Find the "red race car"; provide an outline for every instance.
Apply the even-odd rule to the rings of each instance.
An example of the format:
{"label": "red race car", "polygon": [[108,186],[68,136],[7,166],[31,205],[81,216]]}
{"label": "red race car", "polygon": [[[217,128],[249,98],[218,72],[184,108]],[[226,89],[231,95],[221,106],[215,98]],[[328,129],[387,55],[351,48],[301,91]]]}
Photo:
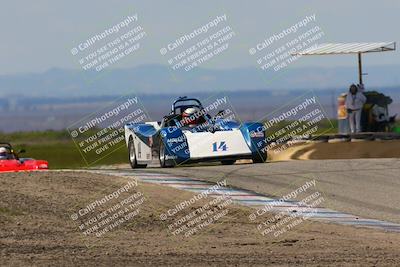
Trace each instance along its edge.
{"label": "red race car", "polygon": [[11,144],[7,143],[0,143],[0,172],[12,172],[25,171],[29,171],[48,170],[48,162],[43,160],[37,160],[29,158],[18,158],[18,154],[26,152],[22,150],[17,153],[12,148]]}

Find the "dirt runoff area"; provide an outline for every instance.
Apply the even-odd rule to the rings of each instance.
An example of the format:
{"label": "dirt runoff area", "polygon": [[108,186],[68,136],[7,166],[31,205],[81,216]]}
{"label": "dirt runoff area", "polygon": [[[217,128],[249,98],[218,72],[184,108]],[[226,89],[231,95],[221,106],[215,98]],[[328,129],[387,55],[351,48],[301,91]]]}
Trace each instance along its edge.
{"label": "dirt runoff area", "polygon": [[[216,203],[215,198],[194,198],[195,194],[166,187],[138,182],[132,179],[78,172],[49,172],[39,173],[0,174],[0,257],[2,266],[43,265],[64,265],[108,266],[114,265],[147,266],[151,265],[198,266],[276,266],[280,265],[297,266],[394,266],[400,263],[400,234],[374,230],[320,223],[308,220],[275,237],[271,235],[263,236],[257,226],[260,221],[250,221],[248,216],[255,211],[249,208],[235,205],[224,200]],[[214,221],[201,227],[195,228],[196,222],[189,223],[195,213],[213,215]],[[179,230],[185,223],[193,228]],[[268,214],[262,220],[273,217]],[[185,202],[187,206],[177,205]]]}

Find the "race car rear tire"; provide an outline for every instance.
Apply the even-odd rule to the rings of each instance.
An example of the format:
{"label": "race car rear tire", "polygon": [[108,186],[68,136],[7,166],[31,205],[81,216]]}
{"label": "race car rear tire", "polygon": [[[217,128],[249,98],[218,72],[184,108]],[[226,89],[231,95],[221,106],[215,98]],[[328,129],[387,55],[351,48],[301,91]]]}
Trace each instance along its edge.
{"label": "race car rear tire", "polygon": [[137,161],[136,157],[136,153],[133,140],[132,137],[129,139],[128,146],[128,153],[130,165],[132,169],[139,168],[146,168],[147,166],[147,164],[138,164]]}
{"label": "race car rear tire", "polygon": [[221,163],[223,165],[232,165],[237,161],[235,160],[222,160]]}
{"label": "race car rear tire", "polygon": [[253,163],[264,163],[267,159],[267,157],[265,153],[261,153],[259,152],[255,154],[254,154],[252,158]]}
{"label": "race car rear tire", "polygon": [[175,164],[169,160],[166,160],[165,158],[166,154],[165,149],[165,145],[163,141],[161,139],[160,143],[159,154],[160,166],[163,168],[174,167]]}

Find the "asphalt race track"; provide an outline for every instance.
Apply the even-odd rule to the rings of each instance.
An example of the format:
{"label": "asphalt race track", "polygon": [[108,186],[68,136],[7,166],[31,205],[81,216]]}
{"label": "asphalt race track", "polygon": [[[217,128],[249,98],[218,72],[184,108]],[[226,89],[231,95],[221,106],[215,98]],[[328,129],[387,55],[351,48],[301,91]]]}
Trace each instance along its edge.
{"label": "asphalt race track", "polygon": [[229,166],[217,165],[199,165],[170,168],[152,168],[133,170],[131,172],[145,172],[164,173],[183,176],[215,182],[226,179],[228,185],[253,191],[274,197],[281,197],[298,188],[308,181],[315,179],[317,189],[323,196],[325,200],[323,204],[324,207],[361,216],[365,218],[384,220],[391,222],[400,223],[400,210],[399,206],[400,200],[400,159],[354,159],[350,160],[318,160],[277,162],[261,164],[238,164]]}

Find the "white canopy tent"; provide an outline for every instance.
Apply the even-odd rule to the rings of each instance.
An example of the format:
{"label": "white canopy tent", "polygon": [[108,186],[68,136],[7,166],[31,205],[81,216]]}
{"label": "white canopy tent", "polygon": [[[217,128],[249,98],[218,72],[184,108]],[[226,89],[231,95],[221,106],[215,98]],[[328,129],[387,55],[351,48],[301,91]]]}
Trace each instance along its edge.
{"label": "white canopy tent", "polygon": [[291,55],[325,55],[348,54],[358,54],[359,79],[359,83],[363,85],[362,78],[362,65],[361,54],[364,53],[392,51],[396,50],[396,42],[378,42],[376,43],[325,43],[318,45],[312,47],[299,52],[294,53]]}

